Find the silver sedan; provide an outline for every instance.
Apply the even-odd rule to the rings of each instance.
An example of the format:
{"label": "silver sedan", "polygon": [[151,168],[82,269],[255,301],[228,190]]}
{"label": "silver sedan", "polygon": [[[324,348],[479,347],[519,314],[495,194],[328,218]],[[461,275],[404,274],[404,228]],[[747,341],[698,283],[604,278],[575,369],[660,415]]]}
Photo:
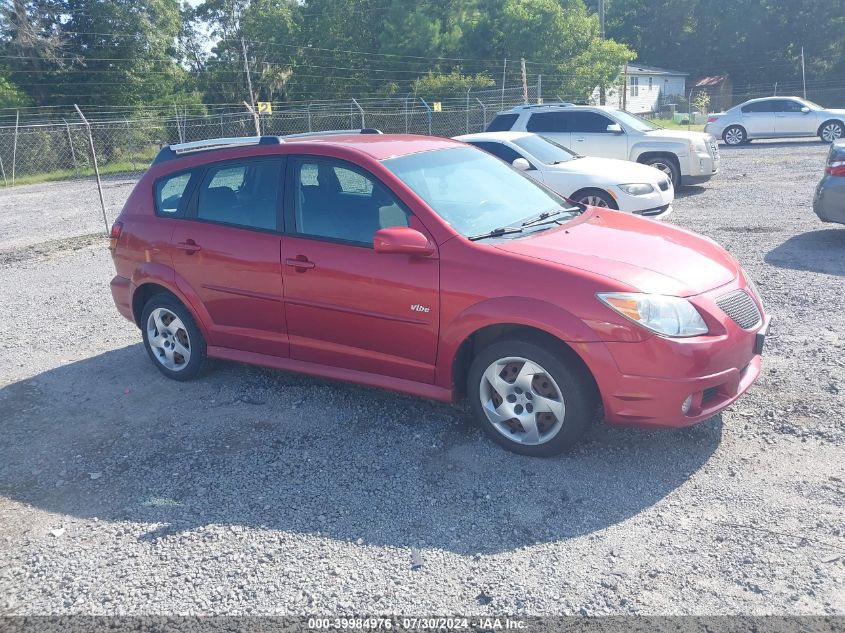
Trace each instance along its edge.
{"label": "silver sedan", "polygon": [[827,109],[808,100],[797,97],[772,97],[749,100],[724,112],[710,115],[704,131],[733,146],[744,144],[753,139],[772,138],[788,138],[818,136],[825,142],[833,142],[845,136],[845,109]]}

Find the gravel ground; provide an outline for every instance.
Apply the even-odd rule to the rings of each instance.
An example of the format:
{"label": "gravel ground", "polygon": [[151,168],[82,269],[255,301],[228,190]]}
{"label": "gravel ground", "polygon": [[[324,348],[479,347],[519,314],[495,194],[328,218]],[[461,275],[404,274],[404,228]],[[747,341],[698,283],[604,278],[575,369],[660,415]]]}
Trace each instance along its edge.
{"label": "gravel ground", "polygon": [[[41,185],[0,193],[0,425],[0,614],[320,614],[401,612],[411,614],[845,614],[845,295],[845,228],[818,223],[809,206],[826,148],[818,143],[761,143],[723,152],[723,172],[712,182],[679,195],[671,221],[713,237],[733,252],[756,280],[775,320],[762,377],[746,396],[719,417],[686,430],[657,432],[600,428],[574,453],[546,461],[508,454],[483,437],[460,408],[348,385],[227,363],[189,385],[165,380],[152,366],[141,347],[139,333],[114,311],[107,286],[113,269],[102,237],[88,235],[102,226],[97,204],[73,208],[91,183]],[[129,183],[114,180],[112,207]]]}

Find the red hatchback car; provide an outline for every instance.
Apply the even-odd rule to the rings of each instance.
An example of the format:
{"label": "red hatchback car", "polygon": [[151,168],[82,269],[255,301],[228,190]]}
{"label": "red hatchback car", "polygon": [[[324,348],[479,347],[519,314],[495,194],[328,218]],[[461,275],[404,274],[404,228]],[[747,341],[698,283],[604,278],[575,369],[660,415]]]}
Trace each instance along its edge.
{"label": "red hatchback car", "polygon": [[673,226],[604,209],[578,208],[489,154],[454,140],[364,130],[359,133],[225,139],[165,147],[136,186],[112,230],[111,247],[117,272],[110,285],[118,310],[139,327],[154,366],[171,379],[195,378],[209,356],[370,385],[444,401],[467,396],[480,423],[505,448],[529,455],[555,455],[575,442],[602,411],[610,423],[671,427],[686,426],[714,415],[737,399],[757,379],[767,319],[757,291],[736,260],[713,241]]}

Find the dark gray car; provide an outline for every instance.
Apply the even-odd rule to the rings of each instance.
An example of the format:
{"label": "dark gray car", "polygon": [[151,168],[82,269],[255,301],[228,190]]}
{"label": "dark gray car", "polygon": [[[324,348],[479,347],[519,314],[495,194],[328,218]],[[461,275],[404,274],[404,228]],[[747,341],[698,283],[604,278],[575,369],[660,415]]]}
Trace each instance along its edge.
{"label": "dark gray car", "polygon": [[820,219],[826,222],[835,222],[845,224],[845,139],[832,144],[828,156],[824,175],[816,188],[813,204],[814,211]]}

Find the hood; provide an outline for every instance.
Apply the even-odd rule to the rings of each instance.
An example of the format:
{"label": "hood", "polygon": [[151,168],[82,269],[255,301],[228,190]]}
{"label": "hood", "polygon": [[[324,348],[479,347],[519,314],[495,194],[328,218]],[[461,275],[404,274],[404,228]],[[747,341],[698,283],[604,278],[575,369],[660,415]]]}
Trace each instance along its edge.
{"label": "hood", "polygon": [[712,240],[673,226],[629,214],[606,210],[591,209],[579,218],[557,229],[539,232],[532,236],[498,243],[495,247],[517,254],[584,270],[610,278],[643,292],[679,296],[693,296],[731,282],[738,276],[739,266],[730,254]]}
{"label": "hood", "polygon": [[602,177],[606,181],[611,174],[617,183],[648,183],[656,185],[660,181],[666,179],[665,174],[652,167],[630,161],[592,157],[583,157],[555,165],[550,165],[545,168],[551,171],[563,171],[576,173],[586,176]]}
{"label": "hood", "polygon": [[711,135],[703,132],[699,132],[683,130],[677,130],[661,129],[659,130],[651,130],[644,133],[650,137],[658,137],[675,140],[694,141],[706,141]]}
{"label": "hood", "polygon": [[823,110],[817,113],[822,114],[831,114],[845,118],[845,109],[830,109],[826,108]]}

